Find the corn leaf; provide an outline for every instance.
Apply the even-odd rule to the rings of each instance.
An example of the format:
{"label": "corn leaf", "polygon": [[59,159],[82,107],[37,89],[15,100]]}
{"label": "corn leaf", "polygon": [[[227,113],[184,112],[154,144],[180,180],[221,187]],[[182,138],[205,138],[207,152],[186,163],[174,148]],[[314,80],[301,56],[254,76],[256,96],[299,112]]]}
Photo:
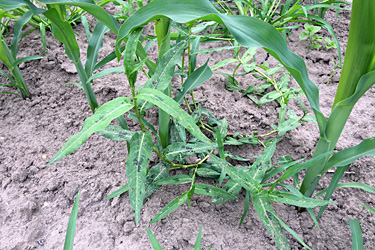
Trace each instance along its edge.
{"label": "corn leaf", "polygon": [[104,34],[108,32],[109,30],[110,29],[100,22],[95,26],[91,37],[88,37],[89,41],[88,47],[87,50],[87,57],[85,65],[85,69],[87,76],[91,76],[94,70],[98,58],[98,54],[101,49],[103,45],[103,40]]}
{"label": "corn leaf", "polygon": [[159,243],[155,236],[154,236],[150,230],[146,227],[146,230],[150,240],[152,246],[154,250],[162,250],[162,248]]}
{"label": "corn leaf", "polygon": [[169,214],[180,206],[188,199],[188,195],[189,191],[186,191],[186,192],[172,200],[171,202],[166,205],[168,206],[165,207],[154,217],[150,223],[151,224],[152,224],[164,218]]}
{"label": "corn leaf", "polygon": [[146,177],[146,173],[149,162],[151,156],[153,144],[152,136],[150,132],[146,131],[147,132],[139,132],[135,133],[130,142],[130,151],[126,161],[126,171],[129,187],[129,197],[132,208],[135,210],[135,220],[137,226],[139,223],[142,205],[143,205],[145,195]]}
{"label": "corn leaf", "polygon": [[349,222],[352,234],[352,250],[362,250],[364,249],[363,242],[362,233],[362,229],[359,223],[358,219],[350,219]]}
{"label": "corn leaf", "polygon": [[122,194],[128,191],[129,189],[129,185],[127,184],[123,185],[122,187],[115,191],[110,194],[106,197],[103,199],[111,199],[121,195]]}
{"label": "corn leaf", "polygon": [[26,56],[28,57],[24,57],[17,60],[13,63],[13,67],[17,66],[22,63],[25,62],[33,60],[41,59],[44,57],[40,56]]}
{"label": "corn leaf", "polygon": [[24,25],[28,23],[32,16],[33,15],[32,10],[30,10],[23,14],[16,22],[14,26],[14,36],[11,42],[11,49],[13,57],[15,60],[17,58],[18,50],[18,43],[21,39],[22,35],[22,29]]}
{"label": "corn leaf", "polygon": [[152,103],[169,114],[182,126],[186,129],[194,136],[200,141],[210,143],[210,140],[202,133],[192,117],[179,107],[178,103],[163,93],[157,90],[144,88],[139,90],[135,98],[147,101]]}
{"label": "corn leaf", "polygon": [[116,67],[112,68],[106,69],[95,74],[88,78],[87,83],[90,83],[92,80],[100,78],[113,73],[121,73],[125,71],[124,67]]}
{"label": "corn leaf", "polygon": [[65,45],[65,49],[66,53],[70,60],[74,61],[75,63],[79,62],[80,58],[80,50],[73,30],[71,26],[68,22],[64,21],[61,20],[56,9],[52,8],[45,12],[44,11],[44,15],[51,20],[52,24],[52,28],[54,36],[62,43]]}
{"label": "corn leaf", "polygon": [[208,66],[208,61],[207,59],[206,63],[197,69],[190,75],[188,77],[184,83],[183,85],[183,89],[179,92],[175,96],[174,100],[180,104],[181,104],[186,94],[187,93],[195,88],[207,80],[211,78],[212,74],[211,70]]}
{"label": "corn leaf", "polygon": [[73,205],[72,211],[70,216],[68,225],[66,235],[64,246],[64,250],[73,250],[73,246],[75,233],[76,227],[76,222],[78,211],[79,201],[80,195],[80,191],[79,191]]}
{"label": "corn leaf", "polygon": [[3,11],[11,10],[19,8],[24,6],[28,6],[33,12],[36,16],[37,15],[41,13],[46,10],[38,8],[28,0],[11,0],[13,1],[5,0],[0,0],[0,7],[3,8]]}
{"label": "corn leaf", "polygon": [[82,130],[78,133],[70,138],[64,145],[47,165],[51,164],[67,155],[71,154],[83,144],[92,133],[98,132],[104,129],[108,126],[110,122],[129,110],[133,108],[130,98],[124,97],[119,97],[100,106],[94,114],[90,117],[85,120]]}
{"label": "corn leaf", "polygon": [[76,6],[81,8],[93,16],[99,21],[105,25],[113,31],[113,32],[117,34],[118,33],[119,25],[117,21],[102,8],[100,6],[96,5],[94,1],[92,0],[40,0],[41,3],[48,4],[52,4],[69,5]]}
{"label": "corn leaf", "polygon": [[201,225],[199,232],[194,246],[194,250],[201,250],[201,241],[202,231],[202,227]]}
{"label": "corn leaf", "polygon": [[370,211],[375,214],[375,209],[367,206],[363,204],[360,203],[360,205],[364,207]]}
{"label": "corn leaf", "polygon": [[276,214],[270,202],[267,197],[266,197],[261,194],[255,194],[250,192],[253,205],[259,217],[266,228],[271,235],[279,249],[290,249],[288,241],[284,234],[281,226],[278,220],[271,214]]}

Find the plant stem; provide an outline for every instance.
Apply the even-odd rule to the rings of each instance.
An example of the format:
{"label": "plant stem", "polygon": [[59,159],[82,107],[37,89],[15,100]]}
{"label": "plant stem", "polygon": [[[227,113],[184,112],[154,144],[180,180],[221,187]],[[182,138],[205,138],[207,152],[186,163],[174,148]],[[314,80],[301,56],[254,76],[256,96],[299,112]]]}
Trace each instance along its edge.
{"label": "plant stem", "polygon": [[[355,104],[351,103],[346,105],[340,105],[340,102],[352,96],[356,89],[360,78],[367,73],[374,70],[375,62],[375,6],[371,0],[353,0],[351,22],[349,32],[347,49],[341,76],[331,113],[324,131],[323,136],[320,137],[313,156],[316,157],[322,154],[333,150],[342,132],[348,118]],[[315,190],[316,185],[323,173],[322,172],[329,157],[329,155],[308,169],[300,189],[301,193],[307,196],[311,196]]]}
{"label": "plant stem", "polygon": [[[163,56],[170,48],[170,24],[171,22],[169,18],[162,18],[155,21],[155,32],[157,36],[158,43],[159,61],[160,62]],[[161,142],[163,148],[166,148],[169,144],[169,125],[170,115],[163,110],[159,109],[159,134]],[[163,93],[171,97],[171,83]]]}

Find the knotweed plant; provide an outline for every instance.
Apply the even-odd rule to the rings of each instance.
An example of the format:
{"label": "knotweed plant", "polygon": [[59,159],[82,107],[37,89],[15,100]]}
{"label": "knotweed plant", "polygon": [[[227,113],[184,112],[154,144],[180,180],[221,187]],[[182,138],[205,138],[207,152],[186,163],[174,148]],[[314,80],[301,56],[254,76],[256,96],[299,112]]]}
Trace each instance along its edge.
{"label": "knotweed plant", "polygon": [[[75,65],[93,114],[85,120],[81,131],[69,139],[49,162],[51,164],[75,151],[95,132],[113,140],[127,142],[129,152],[126,161],[127,184],[105,198],[111,198],[128,191],[136,223],[140,223],[141,209],[146,199],[163,185],[190,184],[184,192],[174,199],[153,218],[150,224],[158,222],[185,202],[189,204],[194,195],[212,196],[212,203],[217,204],[233,199],[243,188],[246,193],[244,214],[241,220],[241,224],[248,210],[250,198],[255,210],[280,249],[290,249],[289,244],[283,229],[290,233],[306,248],[310,249],[295,232],[286,225],[278,216],[272,205],[273,201],[307,209],[317,226],[318,222],[311,208],[322,207],[321,212],[330,202],[330,196],[348,165],[362,155],[375,155],[375,138],[369,138],[357,146],[335,153],[334,147],[354,104],[374,82],[374,31],[361,35],[365,26],[362,22],[374,24],[375,10],[370,0],[354,0],[353,15],[346,59],[350,71],[345,66],[332,113],[328,121],[319,108],[319,90],[309,79],[304,61],[289,50],[280,32],[273,26],[257,18],[244,15],[228,15],[220,11],[208,0],[154,0],[138,10],[121,25],[103,9],[90,0],[39,0],[51,6],[42,13],[51,21],[54,34],[64,45],[67,55]],[[271,139],[264,143],[265,149],[250,166],[232,166],[226,159],[242,159],[224,150],[226,145],[257,144],[260,140],[258,136],[246,137],[228,133],[228,123],[226,119],[218,120],[195,100],[193,90],[211,77],[212,72],[207,62],[197,69],[196,60],[199,43],[205,39],[218,40],[224,39],[216,34],[210,38],[207,32],[201,35],[204,28],[196,33],[201,22],[210,23],[214,28],[223,27],[230,33],[223,38],[249,49],[261,47],[277,60],[294,78],[307,98],[315,116],[320,130],[320,138],[313,159],[292,161],[290,157],[280,157],[276,162],[272,157],[277,148],[277,139]],[[78,6],[98,19],[99,41],[108,29],[118,34],[115,51],[101,63],[95,62],[102,43],[93,39],[89,43],[88,59],[84,68],[74,34],[61,11],[61,4]],[[92,71],[116,56],[124,61],[120,69],[110,69],[109,72],[124,71],[132,95],[126,97],[119,97],[99,106],[92,91],[90,82],[95,78]],[[143,26],[154,21],[159,54],[157,62],[152,62],[147,55],[147,47],[142,44],[148,34],[144,34]],[[324,200],[311,198],[318,181],[325,172],[334,167],[338,167],[330,186],[325,192]],[[286,86],[271,77],[270,84],[276,89],[274,96],[258,100],[263,103],[269,99],[286,104]],[[284,122],[285,114],[280,116],[279,135],[293,128],[301,120],[288,113],[291,118]],[[158,130],[147,119],[145,111],[154,107],[159,109],[159,125]],[[129,131],[124,114],[138,122],[138,131]],[[174,75],[181,76],[181,83],[173,96],[171,82]],[[217,180],[216,185],[200,183],[198,177],[213,178]],[[153,151],[161,160],[156,166],[149,165]],[[142,71],[149,79],[145,82],[139,82],[137,75]],[[304,181],[300,185],[299,172],[308,168]],[[374,188],[362,184],[356,186],[375,193]],[[187,170],[185,174],[173,175],[175,169]],[[293,179],[294,186],[282,183],[289,178]],[[188,160],[194,154],[198,160],[192,163]],[[116,119],[120,122],[120,126],[109,124]],[[171,34],[172,26],[178,33]],[[257,69],[265,77],[270,76]],[[255,94],[248,89],[246,94]],[[186,109],[181,108],[185,101]],[[187,51],[187,61],[184,55]],[[285,128],[280,131],[283,124]]]}

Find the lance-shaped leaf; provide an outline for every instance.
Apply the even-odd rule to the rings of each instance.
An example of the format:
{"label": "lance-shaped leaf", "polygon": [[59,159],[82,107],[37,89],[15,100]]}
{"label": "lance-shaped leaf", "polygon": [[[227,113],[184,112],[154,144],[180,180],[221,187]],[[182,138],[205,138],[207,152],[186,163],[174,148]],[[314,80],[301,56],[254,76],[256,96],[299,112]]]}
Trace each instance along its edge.
{"label": "lance-shaped leaf", "polygon": [[257,180],[253,179],[250,175],[240,168],[235,168],[225,161],[212,154],[210,154],[211,159],[217,164],[217,166],[226,171],[227,175],[229,175],[231,179],[238,183],[241,186],[247,190],[252,193],[256,193],[260,191],[262,187]]}
{"label": "lance-shaped leaf", "polygon": [[279,222],[272,214],[276,214],[267,196],[260,194],[251,194],[252,203],[259,217],[266,228],[271,235],[279,249],[290,249],[288,241],[284,234],[281,226]]}
{"label": "lance-shaped leaf", "polygon": [[[242,186],[238,184],[238,183],[231,179],[229,179],[229,181],[224,185],[223,189],[227,192],[235,196],[241,191],[242,187]],[[231,200],[226,198],[220,197],[215,197],[210,201],[214,204],[220,204],[225,202],[229,200]]]}
{"label": "lance-shaped leaf", "polygon": [[146,199],[152,195],[152,193],[153,193],[161,187],[161,185],[158,185],[157,182],[167,177],[168,177],[169,172],[169,168],[164,165],[163,163],[159,163],[150,170],[146,178],[145,197],[144,199]]}
{"label": "lance-shaped leaf", "polygon": [[268,167],[276,148],[276,141],[273,141],[273,142],[270,146],[266,148],[262,155],[258,157],[256,161],[254,162],[250,168],[250,175],[256,180],[257,180],[260,184],[262,180]]}
{"label": "lance-shaped leaf", "polygon": [[358,220],[359,219],[350,219],[349,222],[352,234],[352,249],[355,250],[362,250],[364,249],[363,242],[362,233],[362,229]]}
{"label": "lance-shaped leaf", "polygon": [[149,237],[151,243],[154,250],[162,250],[162,248],[158,241],[151,231],[146,227],[146,230]]}
{"label": "lance-shaped leaf", "polygon": [[183,85],[183,89],[179,92],[175,96],[174,100],[180,104],[182,103],[183,99],[186,94],[187,93],[195,88],[207,80],[211,78],[212,74],[211,70],[208,66],[208,59],[205,64],[193,72],[186,80]]}
{"label": "lance-shaped leaf", "polygon": [[239,44],[248,47],[262,47],[284,65],[288,71],[292,74],[305,93],[316,116],[321,134],[323,136],[326,120],[319,108],[319,90],[311,81],[308,76],[306,67],[303,59],[291,52],[280,33],[272,26],[258,19],[246,16],[225,15],[220,13],[208,0],[187,0],[183,1],[177,0],[154,0],[139,10],[126,21],[121,27],[118,34],[116,45],[117,56],[120,56],[119,50],[122,41],[129,33],[133,29],[143,24],[160,18],[164,16],[169,18],[178,23],[186,23],[197,19],[211,21],[224,24]]}
{"label": "lance-shaped leaf", "polygon": [[33,12],[34,15],[37,15],[44,12],[46,10],[38,8],[28,0],[11,0],[13,1],[5,0],[0,0],[0,6],[3,10],[4,11],[16,9],[24,6],[28,6]]}
{"label": "lance-shaped leaf", "polygon": [[201,142],[195,143],[175,142],[170,145],[164,150],[164,154],[166,158],[172,161],[179,157],[180,156],[185,156],[192,155],[194,154],[207,152],[209,150],[213,150],[217,148],[217,145],[214,143],[199,143]]}
{"label": "lance-shaped leaf", "polygon": [[192,181],[192,177],[187,175],[175,175],[167,177],[166,177],[156,182],[157,185],[174,185],[178,184],[187,183]]}
{"label": "lance-shaped leaf", "polygon": [[202,133],[192,117],[179,107],[178,103],[163,93],[157,90],[145,88],[139,90],[135,98],[150,102],[157,106],[164,111],[169,114],[182,126],[186,129],[194,136],[200,141],[210,143],[210,140]]}
{"label": "lance-shaped leaf", "polygon": [[121,126],[117,126],[109,125],[104,129],[100,131],[98,131],[99,134],[111,140],[116,141],[123,141],[125,140],[129,142],[134,134],[134,132],[121,128]]}
{"label": "lance-shaped leaf", "polygon": [[201,183],[197,183],[196,185],[195,183],[195,188],[194,193],[196,194],[209,196],[226,198],[227,199],[236,199],[237,201],[237,197],[229,193],[223,189],[219,188],[206,184]]}
{"label": "lance-shaped leaf", "polygon": [[142,31],[141,27],[130,34],[128,38],[124,54],[124,67],[127,78],[131,88],[133,89],[136,81],[137,73],[138,72],[134,71],[135,67],[136,67],[135,62],[135,57],[137,46]]}
{"label": "lance-shaped leaf", "polygon": [[167,204],[167,206],[162,209],[152,220],[150,223],[151,224],[160,220],[164,218],[173,211],[183,204],[188,199],[188,195],[189,191],[186,191],[186,192],[172,200],[171,202]]}
{"label": "lance-shaped leaf", "polygon": [[153,145],[152,136],[150,132],[146,131],[147,132],[139,132],[135,133],[131,140],[130,145],[131,145],[129,154],[126,161],[126,171],[129,187],[129,197],[132,208],[135,210],[135,220],[137,226],[139,223],[141,210],[144,200],[145,195],[146,177],[146,173],[150,158],[151,158],[152,149]]}
{"label": "lance-shaped leaf", "polygon": [[145,82],[145,88],[152,88],[157,89],[163,92],[170,84],[174,74],[176,64],[180,61],[181,55],[184,49],[185,45],[187,41],[185,40],[178,43],[166,52],[159,63],[154,74],[150,79]]}
{"label": "lance-shaped leaf", "polygon": [[109,125],[111,121],[133,108],[130,98],[124,97],[120,97],[106,103],[99,107],[93,115],[85,120],[82,130],[77,134],[71,137],[64,145],[47,165],[49,165],[67,155],[71,154],[83,144],[91,134],[100,131],[104,129]]}
{"label": "lance-shaped leaf", "polygon": [[334,203],[334,202],[323,200],[318,200],[310,198],[303,196],[298,196],[290,193],[275,191],[274,191],[269,194],[269,199],[272,201],[291,205],[301,207],[307,208],[311,208],[328,205],[330,203]]}

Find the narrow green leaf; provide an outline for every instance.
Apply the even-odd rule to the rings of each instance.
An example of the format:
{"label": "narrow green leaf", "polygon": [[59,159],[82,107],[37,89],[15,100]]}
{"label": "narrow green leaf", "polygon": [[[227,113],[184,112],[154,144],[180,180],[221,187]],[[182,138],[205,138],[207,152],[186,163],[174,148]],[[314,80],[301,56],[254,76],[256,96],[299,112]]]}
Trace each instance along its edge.
{"label": "narrow green leaf", "polygon": [[362,233],[362,229],[358,220],[356,219],[350,219],[349,222],[352,234],[352,250],[362,250],[364,249],[363,242]]}
{"label": "narrow green leaf", "polygon": [[290,248],[288,241],[284,234],[281,226],[279,222],[272,214],[276,214],[270,202],[267,197],[265,197],[260,194],[251,193],[252,202],[255,209],[260,219],[273,239],[274,239],[277,246],[280,249],[286,250]]}
{"label": "narrow green leaf", "polygon": [[198,183],[196,184],[195,185],[195,189],[194,193],[196,194],[209,196],[220,197],[228,199],[236,199],[237,201],[237,197],[229,193],[223,189],[212,186],[207,184]]}
{"label": "narrow green leaf", "polygon": [[133,108],[130,98],[124,97],[120,97],[106,103],[99,107],[95,113],[90,117],[85,120],[82,130],[77,134],[71,137],[64,145],[47,165],[49,165],[69,154],[73,153],[77,149],[85,142],[90,135],[94,133],[104,129],[108,126],[110,122],[129,110]]}
{"label": "narrow green leaf", "polygon": [[64,250],[73,250],[74,236],[75,236],[76,222],[78,211],[79,202],[80,194],[80,190],[79,190],[73,206],[72,211],[70,216],[68,225],[66,235],[64,246]]}
{"label": "narrow green leaf", "polygon": [[302,124],[298,121],[301,120],[297,117],[298,118],[290,118],[285,121],[277,128],[278,132],[278,135],[281,136],[285,135],[285,133],[296,128]]}
{"label": "narrow green leaf", "polygon": [[188,199],[188,195],[189,191],[186,191],[186,192],[172,200],[169,204],[165,207],[154,217],[150,223],[151,224],[152,224],[164,218],[169,214],[180,206]]}
{"label": "narrow green leaf", "polygon": [[33,12],[36,16],[46,10],[43,9],[40,9],[38,8],[29,1],[21,0],[11,0],[13,1],[5,0],[0,0],[0,7],[3,8],[3,11],[11,10],[19,8],[24,6],[28,6]]}
{"label": "narrow green leaf", "polygon": [[176,64],[180,61],[180,58],[187,40],[185,40],[180,42],[167,51],[163,56],[157,67],[155,72],[151,79],[147,80],[144,86],[147,88],[157,89],[163,92],[170,84],[174,73]]}
{"label": "narrow green leaf", "polygon": [[124,129],[120,126],[116,126],[110,125],[104,129],[100,131],[98,131],[99,134],[111,140],[116,141],[123,141],[125,140],[129,142],[134,134],[134,132]]}
{"label": "narrow green leaf", "polygon": [[201,143],[199,142],[195,143],[175,142],[174,142],[166,148],[163,152],[166,158],[172,161],[182,156],[183,157],[191,155],[200,153],[204,153],[210,150],[213,150],[217,148],[217,145],[214,143]]}
{"label": "narrow green leaf", "polygon": [[26,56],[28,57],[24,57],[19,59],[14,62],[13,67],[17,66],[22,63],[25,62],[33,60],[41,59],[44,57],[40,56]]}
{"label": "narrow green leaf", "polygon": [[[223,189],[227,192],[235,196],[240,192],[242,188],[241,185],[240,185],[233,180],[232,179],[228,179],[230,180],[224,185]],[[214,198],[210,201],[214,204],[220,204],[228,201],[229,199],[221,197],[212,197]]]}
{"label": "narrow green leaf", "polygon": [[70,60],[77,62],[80,60],[80,50],[73,30],[70,24],[68,22],[60,20],[57,10],[53,8],[49,9],[49,10],[44,12],[44,15],[51,20],[52,24],[52,30],[54,35],[59,41],[65,45],[65,49],[66,53]]}
{"label": "narrow green leaf", "polygon": [[160,163],[159,163],[150,170],[146,178],[145,194],[145,198],[143,199],[146,199],[151,196],[154,192],[160,188],[162,186],[157,184],[158,181],[168,177],[169,172],[169,168],[164,165],[166,164]]}
{"label": "narrow green leaf", "polygon": [[289,193],[282,192],[276,191],[274,191],[269,194],[269,199],[272,201],[291,205],[299,207],[310,208],[312,208],[326,205],[330,203],[334,203],[334,202],[322,200],[318,200],[310,198],[303,196],[299,196]]}
{"label": "narrow green leaf", "polygon": [[162,248],[159,243],[155,236],[154,236],[150,230],[146,227],[146,230],[149,237],[151,243],[154,250],[162,250]]}
{"label": "narrow green leaf", "polygon": [[174,99],[177,103],[181,104],[186,94],[187,93],[195,88],[207,80],[211,78],[212,74],[212,73],[211,69],[207,66],[208,62],[208,59],[205,64],[197,69],[190,75],[189,76],[184,83],[183,88],[180,92],[177,93]]}
{"label": "narrow green leaf", "polygon": [[91,35],[90,30],[89,24],[87,19],[86,16],[81,16],[81,20],[82,24],[84,27],[85,33],[88,41],[89,40],[90,40]]}
{"label": "narrow green leaf", "polygon": [[202,133],[192,117],[179,107],[178,103],[163,93],[157,90],[145,88],[139,90],[136,97],[138,99],[148,101],[156,105],[167,113],[171,115],[178,123],[186,129],[194,136],[201,141],[204,142],[210,143],[210,140]]}
{"label": "narrow green leaf", "polygon": [[219,68],[224,67],[228,64],[236,62],[239,62],[239,60],[235,58],[226,58],[228,59],[224,59],[224,60],[219,62],[213,66],[212,65],[211,70],[215,70]]}
{"label": "narrow green leaf", "polygon": [[309,79],[304,61],[299,57],[290,51],[286,43],[280,33],[272,26],[258,19],[246,16],[225,15],[220,13],[209,1],[193,0],[180,1],[178,0],[154,0],[139,10],[126,21],[120,28],[116,44],[116,52],[120,47],[121,41],[126,37],[128,33],[136,27],[164,16],[180,23],[186,23],[198,19],[212,21],[225,24],[228,29],[239,44],[248,47],[262,47],[284,65],[293,76],[304,91],[317,118],[318,123],[321,136],[324,136],[324,130],[326,123],[326,119],[319,108],[318,88]]}
{"label": "narrow green leaf", "polygon": [[363,204],[360,203],[360,205],[364,207],[370,211],[375,214],[375,209],[367,206]]}
{"label": "narrow green leaf", "polygon": [[105,10],[101,7],[95,4],[96,3],[92,0],[40,0],[41,3],[48,4],[57,4],[77,6],[83,9],[109,28],[116,34],[118,33],[119,25],[115,18],[114,18]]}
{"label": "narrow green leaf", "polygon": [[214,155],[210,154],[211,159],[217,164],[217,166],[221,168],[221,169],[225,169],[226,173],[230,176],[230,178],[236,182],[241,186],[247,190],[252,193],[262,190],[262,186],[258,183],[258,181],[252,178],[249,174],[244,172],[243,170],[239,168],[235,168],[232,166],[227,162],[221,159]]}
{"label": "narrow green leaf", "polygon": [[87,83],[90,83],[92,80],[100,78],[105,76],[109,74],[116,73],[121,73],[125,71],[124,67],[116,67],[112,68],[106,69],[95,74],[90,77],[87,81]]}
{"label": "narrow green leaf", "polygon": [[129,189],[129,185],[127,184],[123,185],[122,187],[115,191],[110,194],[106,197],[103,199],[111,199],[121,195],[122,194],[128,191]]}
{"label": "narrow green leaf", "polygon": [[[218,128],[217,133],[217,140],[219,155],[221,159],[225,161],[224,147],[221,134],[220,128]],[[220,175],[219,180],[219,187],[220,187],[226,175],[226,173],[225,168],[223,168]],[[225,134],[224,137],[225,139]],[[225,133],[226,135],[226,132]]]}
{"label": "narrow green leaf", "polygon": [[194,250],[201,250],[201,241],[202,231],[202,227],[201,225],[199,232],[194,246]]}
{"label": "narrow green leaf", "polygon": [[87,50],[87,57],[85,65],[85,69],[87,76],[91,76],[94,70],[98,58],[98,54],[101,49],[103,45],[103,40],[104,34],[108,32],[109,30],[110,29],[100,22],[94,28],[91,38],[88,30],[88,36],[89,42]]}
{"label": "narrow green leaf", "polygon": [[135,59],[136,51],[140,35],[142,34],[142,28],[140,28],[135,30],[129,35],[125,49],[124,56],[124,67],[126,75],[127,76],[130,87],[133,88],[136,81],[137,73],[138,72],[134,72],[135,64]]}
{"label": "narrow green leaf", "polygon": [[350,164],[359,158],[365,156],[375,156],[375,139],[374,137],[362,141],[361,143],[357,145],[343,150],[337,153],[331,157],[324,168],[324,173],[333,167],[340,167],[345,166]]}
{"label": "narrow green leaf", "polygon": [[205,54],[209,53],[214,52],[225,50],[231,50],[237,48],[239,48],[239,46],[225,46],[223,47],[219,47],[208,49],[206,49],[198,50],[191,54],[194,54],[192,55],[197,54]]}
{"label": "narrow green leaf", "polygon": [[254,179],[260,183],[264,177],[265,173],[266,172],[268,167],[271,162],[271,159],[275,151],[276,147],[276,141],[273,141],[271,145],[265,149],[265,150],[262,155],[258,157],[256,161],[254,162],[250,168],[250,174]]}
{"label": "narrow green leaf", "polygon": [[148,167],[152,152],[153,144],[152,136],[150,132],[146,131],[147,132],[139,132],[135,133],[130,142],[130,151],[126,161],[126,171],[129,187],[129,197],[132,208],[135,210],[135,220],[137,226],[139,223],[142,205],[143,205],[145,195],[146,177],[147,166]]}
{"label": "narrow green leaf", "polygon": [[16,22],[14,26],[14,29],[13,38],[11,42],[11,49],[13,58],[15,59],[17,58],[18,50],[18,43],[21,39],[22,35],[22,29],[24,25],[28,23],[32,16],[33,15],[32,10],[29,10],[20,17]]}
{"label": "narrow green leaf", "polygon": [[162,179],[156,182],[157,185],[175,185],[185,183],[192,182],[192,177],[191,177],[187,175],[174,175]]}
{"label": "narrow green leaf", "polygon": [[298,242],[299,242],[306,248],[310,250],[312,249],[308,246],[308,245],[303,242],[303,241],[296,232],[289,227],[279,218],[278,217],[275,213],[271,212],[269,213],[276,218],[282,227],[292,235],[293,235],[294,238],[298,240]]}
{"label": "narrow green leaf", "polygon": [[[358,182],[350,182],[348,183],[339,183],[337,184],[335,189],[342,188],[358,188],[363,190],[367,192],[369,192],[375,194],[375,188],[367,184]],[[323,189],[314,196],[319,197],[326,193],[328,189]]]}
{"label": "narrow green leaf", "polygon": [[246,194],[245,198],[244,209],[243,214],[240,221],[239,228],[240,228],[247,214],[249,208],[250,198],[250,194],[246,189]]}

